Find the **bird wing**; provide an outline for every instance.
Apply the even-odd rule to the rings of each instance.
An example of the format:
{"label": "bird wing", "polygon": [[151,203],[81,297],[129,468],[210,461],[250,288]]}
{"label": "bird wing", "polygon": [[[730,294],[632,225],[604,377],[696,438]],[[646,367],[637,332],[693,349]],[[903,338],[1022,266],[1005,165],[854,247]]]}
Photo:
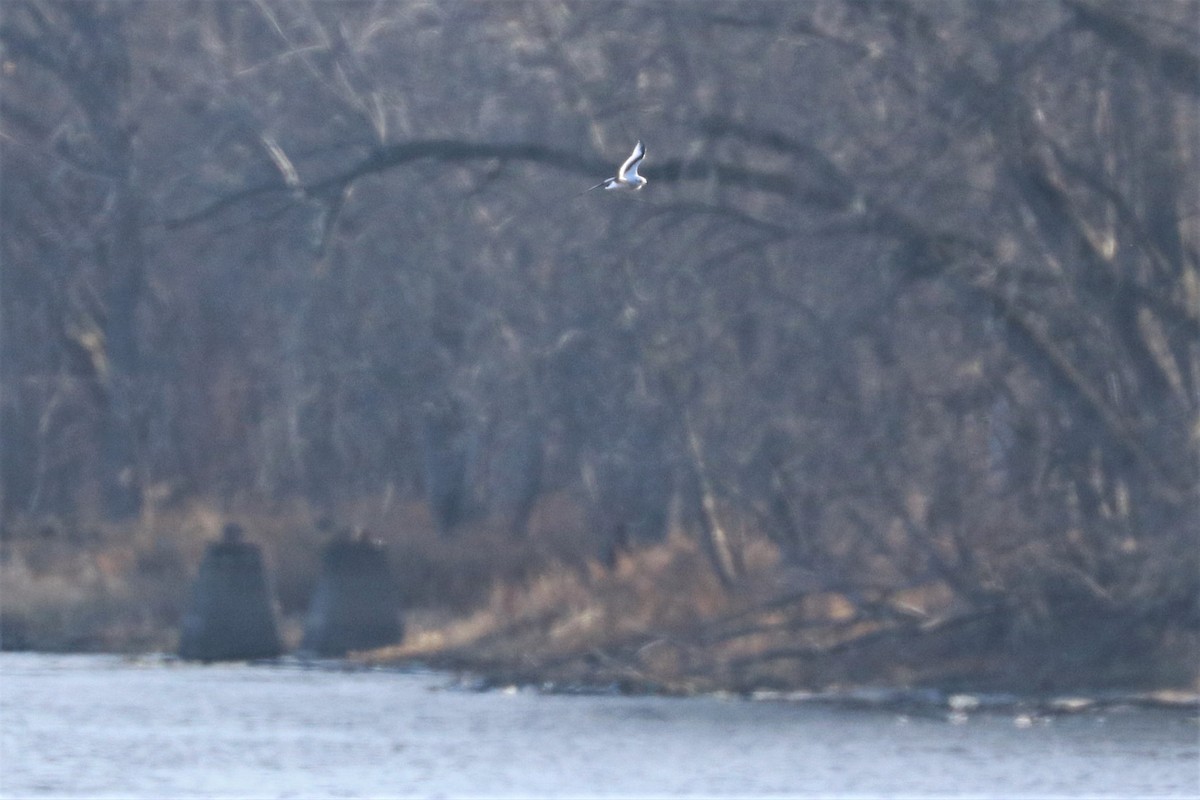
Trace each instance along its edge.
{"label": "bird wing", "polygon": [[640,139],[636,144],[631,154],[628,158],[621,166],[616,176],[619,181],[625,182],[629,176],[638,177],[637,169],[641,162],[645,156],[645,148]]}

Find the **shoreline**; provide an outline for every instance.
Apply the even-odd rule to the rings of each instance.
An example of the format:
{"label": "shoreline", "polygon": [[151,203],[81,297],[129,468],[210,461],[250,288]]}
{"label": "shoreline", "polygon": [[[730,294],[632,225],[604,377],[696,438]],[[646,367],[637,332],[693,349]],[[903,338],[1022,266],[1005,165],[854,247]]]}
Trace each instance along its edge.
{"label": "shoreline", "polygon": [[[852,593],[786,579],[775,551],[759,541],[745,548],[744,580],[730,587],[719,585],[698,542],[675,534],[663,543],[618,557],[613,564],[553,562],[525,576],[491,577],[471,602],[402,600],[406,634],[398,644],[352,655],[349,662],[370,666],[420,665],[471,675],[480,686],[545,686],[560,690],[689,696],[718,693],[787,697],[855,695],[862,692],[891,695],[1051,697],[1148,696],[1164,693],[1200,694],[1200,626],[1184,615],[1176,619],[1148,618],[1117,608],[1067,604],[1033,620],[1016,601],[968,602],[944,583],[934,582]],[[74,560],[50,559],[63,543],[29,539],[27,554],[14,547],[6,564],[5,603],[0,612],[0,646],[27,651],[136,653],[176,651],[184,593],[179,589],[189,575],[182,550],[171,563],[174,567],[147,583],[135,551],[119,563],[106,551],[76,554]],[[300,571],[275,565],[276,611],[284,654],[299,648],[312,590]],[[429,562],[410,553],[398,562],[397,587],[419,581]],[[447,557],[436,576],[461,578],[460,559]],[[205,547],[210,539],[196,535],[194,544]]]}
{"label": "shoreline", "polygon": [[137,664],[211,666],[218,663],[335,672],[376,672],[446,676],[453,689],[474,692],[528,691],[553,696],[585,696],[735,699],[750,702],[775,702],[928,717],[963,723],[970,714],[1014,714],[1019,725],[1023,719],[1034,722],[1061,717],[1133,710],[1192,714],[1200,722],[1200,690],[1172,687],[1141,689],[1097,688],[1047,692],[1004,690],[976,690],[931,686],[894,686],[873,684],[815,689],[732,688],[689,686],[644,680],[599,670],[567,680],[561,673],[556,677],[529,667],[522,669],[485,664],[461,657],[381,658],[371,652],[352,653],[342,658],[313,658],[291,654],[258,660],[207,663],[186,660],[168,652],[121,653],[107,652],[53,652],[4,650],[4,654],[52,657],[110,657]]}
{"label": "shoreline", "polygon": [[645,682],[597,673],[591,681],[567,682],[546,679],[536,672],[472,667],[459,661],[417,660],[379,663],[359,655],[345,659],[342,668],[348,663],[362,669],[407,672],[425,671],[456,676],[456,686],[473,692],[528,690],[550,695],[643,696],[685,698],[716,697],[752,701],[823,705],[845,709],[901,712],[914,714],[1025,713],[1048,718],[1131,708],[1200,714],[1200,692],[1185,689],[1165,688],[1134,691],[1114,689],[1048,693],[1025,693],[1006,691],[962,691],[928,686],[912,687],[866,685],[824,690],[686,688],[649,681]]}
{"label": "shoreline", "polygon": [[[585,693],[687,697],[712,695],[836,704],[840,706],[954,713],[976,710],[1021,711],[1045,716],[1125,706],[1178,709],[1200,713],[1200,678],[1190,657],[1200,637],[1186,631],[1172,643],[1104,663],[1075,663],[1073,670],[1063,667],[1070,650],[1031,652],[1006,649],[1001,637],[965,641],[958,637],[917,644],[924,635],[903,629],[862,635],[821,652],[794,654],[784,665],[770,661],[771,652],[743,653],[733,660],[717,646],[690,646],[683,640],[704,641],[705,627],[670,637],[639,636],[590,641],[579,647],[557,648],[550,638],[509,636],[495,629],[470,641],[428,643],[428,635],[398,646],[351,654],[345,660],[365,668],[428,669],[458,674],[469,687],[486,690],[514,687],[563,694]],[[1042,658],[1038,669],[1031,668],[1031,657]]]}

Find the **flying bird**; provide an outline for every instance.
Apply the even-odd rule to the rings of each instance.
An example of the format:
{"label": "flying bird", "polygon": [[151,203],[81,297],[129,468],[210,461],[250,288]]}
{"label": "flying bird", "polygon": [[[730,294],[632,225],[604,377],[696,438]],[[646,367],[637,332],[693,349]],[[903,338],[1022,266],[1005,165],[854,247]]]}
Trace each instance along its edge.
{"label": "flying bird", "polygon": [[645,156],[646,150],[640,139],[636,144],[631,154],[619,168],[615,177],[611,177],[585,191],[591,191],[598,188],[602,188],[606,190],[639,190],[645,186],[648,180],[638,174],[638,168]]}
{"label": "flying bird", "polygon": [[[574,195],[571,199],[576,199],[593,190],[602,188],[606,190],[628,190],[635,191],[644,187],[647,182],[646,178],[638,174],[638,169],[645,156],[646,151],[642,141],[638,140],[631,154],[620,166],[615,177],[608,178],[600,183]],[[493,226],[493,232],[498,233],[505,228],[515,219],[517,215],[511,215]]]}

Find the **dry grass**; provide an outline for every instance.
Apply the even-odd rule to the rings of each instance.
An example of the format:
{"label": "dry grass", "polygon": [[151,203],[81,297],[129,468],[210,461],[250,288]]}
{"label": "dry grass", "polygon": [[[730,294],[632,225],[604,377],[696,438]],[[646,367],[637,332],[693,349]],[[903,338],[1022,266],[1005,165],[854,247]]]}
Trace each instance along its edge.
{"label": "dry grass", "polygon": [[[577,504],[566,494],[547,497],[535,511],[528,535],[519,538],[484,520],[446,535],[436,529],[423,502],[397,502],[383,506],[375,498],[348,502],[327,517],[302,502],[223,509],[214,504],[197,502],[169,509],[151,508],[140,518],[125,524],[81,526],[50,518],[6,520],[0,535],[0,646],[12,649],[132,651],[173,648],[190,587],[208,544],[218,539],[226,522],[241,523],[250,541],[260,544],[278,606],[284,641],[294,644],[319,574],[322,548],[343,529],[366,530],[385,543],[403,607],[415,620],[456,618],[490,606],[493,598],[511,594],[511,587],[558,580],[567,584],[586,574],[595,554]],[[555,572],[559,578],[538,578]]]}
{"label": "dry grass", "polygon": [[55,651],[139,651],[172,647],[175,628],[184,605],[187,587],[207,541],[214,537],[222,522],[218,516],[193,508],[186,512],[124,526],[69,527],[56,520],[27,520],[6,526],[0,545],[0,635],[3,648]]}
{"label": "dry grass", "polygon": [[[785,567],[773,545],[742,528],[737,540],[745,576],[731,588],[721,586],[698,542],[679,531],[603,567],[577,503],[565,495],[548,498],[536,509],[528,536],[515,537],[483,521],[448,536],[436,531],[422,503],[346,505],[337,516],[349,527],[364,528],[386,543],[404,606],[408,631],[403,644],[360,656],[374,663],[420,663],[472,671],[506,681],[611,686],[673,692],[724,689],[824,689],[865,683],[949,685],[959,680],[1032,685],[1064,678],[1088,680],[1087,664],[1063,665],[1037,652],[1014,652],[1003,614],[974,613],[940,583],[861,592],[852,598],[823,584],[820,576]],[[282,638],[294,647],[319,572],[321,550],[336,531],[304,504],[222,513],[210,505],[198,504],[149,515],[129,525],[73,529],[45,520],[6,525],[0,541],[0,626],[4,647],[14,649],[123,651],[172,650],[193,577],[206,549],[227,521],[238,521],[263,551],[279,604]],[[1098,680],[1199,688],[1200,636],[1185,631],[1168,637],[1155,651],[1089,674]],[[1157,659],[1163,666],[1147,671],[1146,662]]]}
{"label": "dry grass", "polygon": [[670,636],[673,632],[689,629],[727,608],[734,601],[723,591],[694,542],[674,533],[665,543],[619,557],[613,570],[603,568],[593,559],[582,570],[559,564],[519,582],[495,582],[485,604],[470,614],[449,621],[440,615],[410,617],[410,634],[405,644],[377,654],[383,658],[415,658],[465,646],[478,647],[487,643],[496,653],[520,653],[534,637],[539,643],[538,650],[564,654],[585,650],[604,642],[642,636]]}
{"label": "dry grass", "polygon": [[[819,649],[874,630],[879,624],[859,619],[859,609],[840,594],[816,590],[788,594],[781,584],[778,552],[765,540],[744,534],[738,538],[745,579],[732,589],[722,588],[697,541],[676,530],[660,544],[619,556],[611,567],[602,566],[578,505],[566,494],[547,498],[535,511],[528,536],[514,537],[483,522],[449,535],[436,531],[422,503],[346,505],[338,516],[349,527],[366,529],[386,543],[406,613],[408,634],[404,644],[369,656],[376,661],[422,660],[482,667],[520,667],[530,672],[564,679],[592,682],[610,677],[669,688],[736,683],[757,656],[798,644]],[[150,514],[127,526],[75,531],[43,522],[6,527],[0,564],[0,605],[6,646],[50,650],[173,650],[189,587],[206,547],[230,520],[243,524],[251,540],[261,544],[281,612],[283,640],[294,646],[318,574],[321,549],[341,525],[323,523],[307,505],[288,505],[222,513],[209,504],[196,504]],[[936,606],[942,599],[929,590],[902,598],[903,604]],[[774,680],[778,660],[753,668],[757,679]]]}
{"label": "dry grass", "polygon": [[749,536],[741,541],[745,580],[727,591],[718,583],[698,543],[676,531],[664,543],[621,557],[611,571],[593,561],[583,570],[551,565],[543,572],[518,582],[497,582],[483,605],[466,614],[410,614],[408,638],[402,645],[359,656],[375,665],[417,663],[472,672],[498,683],[550,683],[560,686],[619,686],[627,690],[684,693],[711,690],[838,690],[865,684],[990,689],[1033,693],[1083,687],[1200,687],[1195,666],[1200,640],[1194,635],[1173,638],[1129,661],[1081,663],[1067,670],[1053,652],[1015,648],[1005,609],[970,609],[942,583],[863,592],[854,597],[787,577],[771,544]]}
{"label": "dry grass", "polygon": [[[730,590],[721,586],[697,542],[676,531],[665,542],[622,556],[611,571],[593,562],[584,570],[553,568],[522,582],[495,585],[485,605],[463,616],[410,614],[408,635],[404,644],[360,656],[370,663],[398,664],[415,662],[482,672],[504,680],[596,685],[613,683],[671,693],[751,685],[798,685],[797,681],[830,680],[815,672],[800,675],[794,662],[773,659],[770,654],[802,646],[819,652],[879,631],[882,626],[843,595],[825,590],[780,594],[778,587],[779,557],[773,545],[753,537],[742,541],[744,579]],[[946,595],[940,586],[903,592],[888,600],[902,610],[920,604],[931,608],[944,604]]]}

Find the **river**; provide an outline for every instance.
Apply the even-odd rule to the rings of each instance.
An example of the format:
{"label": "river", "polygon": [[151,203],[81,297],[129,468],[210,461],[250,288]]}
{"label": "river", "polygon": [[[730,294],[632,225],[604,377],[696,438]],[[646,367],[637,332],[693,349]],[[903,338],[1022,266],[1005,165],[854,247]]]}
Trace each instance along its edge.
{"label": "river", "polygon": [[951,715],[858,710],[778,700],[549,695],[527,690],[468,691],[444,674],[279,665],[192,665],[161,659],[0,653],[0,795],[6,798],[365,797],[441,797],[814,796],[1193,797],[1200,793],[1200,726],[1192,713],[1130,709],[1038,719],[997,712]]}

